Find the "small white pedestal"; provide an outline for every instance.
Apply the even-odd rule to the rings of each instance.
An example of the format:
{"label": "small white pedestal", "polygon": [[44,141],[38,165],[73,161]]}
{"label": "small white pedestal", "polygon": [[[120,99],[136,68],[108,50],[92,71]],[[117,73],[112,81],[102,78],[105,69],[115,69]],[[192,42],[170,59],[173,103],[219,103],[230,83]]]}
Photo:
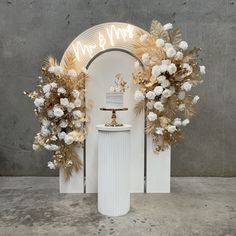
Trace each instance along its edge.
{"label": "small white pedestal", "polygon": [[104,125],[97,125],[98,133],[98,211],[104,215],[113,216],[120,216],[125,214],[129,212],[130,206],[130,197],[129,178],[130,174],[129,170],[130,154],[130,133],[131,125],[126,125],[118,127],[108,127]]}

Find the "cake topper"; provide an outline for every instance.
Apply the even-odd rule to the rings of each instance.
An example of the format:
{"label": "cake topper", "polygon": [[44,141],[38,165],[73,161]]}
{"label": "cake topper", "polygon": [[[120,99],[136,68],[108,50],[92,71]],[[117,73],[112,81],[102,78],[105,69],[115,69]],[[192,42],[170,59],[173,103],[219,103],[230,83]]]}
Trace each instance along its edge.
{"label": "cake topper", "polygon": [[124,92],[129,88],[126,81],[123,80],[123,75],[120,73],[119,73],[114,77],[116,78],[114,82],[115,85],[110,87],[110,92]]}

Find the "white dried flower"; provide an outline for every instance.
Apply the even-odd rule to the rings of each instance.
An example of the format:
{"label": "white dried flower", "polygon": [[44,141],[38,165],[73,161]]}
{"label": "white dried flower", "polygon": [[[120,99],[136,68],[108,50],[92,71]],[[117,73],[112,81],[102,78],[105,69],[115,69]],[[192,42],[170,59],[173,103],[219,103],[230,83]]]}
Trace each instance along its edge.
{"label": "white dried flower", "polygon": [[48,163],[48,167],[51,169],[56,169],[56,167],[54,163],[50,161]]}
{"label": "white dried flower", "polygon": [[170,97],[172,95],[171,90],[167,89],[165,89],[162,94],[163,97],[166,98]]}
{"label": "white dried flower", "polygon": [[181,87],[183,91],[184,90],[187,92],[191,90],[192,86],[192,84],[188,82],[184,82]]}
{"label": "white dried flower", "polygon": [[196,104],[198,101],[200,97],[197,95],[193,97],[195,98],[192,99],[192,104]]}
{"label": "white dried flower", "polygon": [[148,38],[149,37],[148,34],[144,34],[142,35],[141,35],[139,40],[140,40],[141,43],[144,43]]}
{"label": "white dried flower", "polygon": [[163,47],[165,45],[165,41],[164,40],[159,38],[160,39],[155,40],[157,41],[155,42],[157,47]]}
{"label": "white dried flower", "polygon": [[67,111],[70,112],[75,108],[75,107],[74,103],[70,102],[67,106]]}
{"label": "white dried flower", "polygon": [[156,65],[152,67],[152,74],[154,77],[158,77],[161,73],[161,69],[160,66]]}
{"label": "white dried flower", "polygon": [[80,110],[76,110],[72,112],[72,113],[74,119],[78,119],[82,117],[82,112]]}
{"label": "white dried flower", "polygon": [[41,131],[40,132],[43,137],[47,137],[50,133],[50,130],[45,126],[41,126]]}
{"label": "white dried flower", "polygon": [[154,112],[149,112],[149,113],[147,117],[149,121],[155,121],[157,118],[157,114],[153,113]]}
{"label": "white dried flower", "polygon": [[173,121],[173,125],[177,127],[182,125],[181,119],[179,118],[175,118]]}
{"label": "white dried flower", "polygon": [[81,93],[77,90],[73,90],[72,93],[73,97],[75,98],[79,98],[80,94]]}
{"label": "white dried flower", "polygon": [[201,74],[206,74],[206,70],[204,65],[200,66],[199,65],[200,71]]}
{"label": "white dried flower", "polygon": [[45,118],[44,119],[43,118],[41,122],[42,124],[42,125],[46,127],[50,126],[50,121]]}
{"label": "white dried flower", "polygon": [[182,60],[183,58],[183,53],[178,51],[175,56],[175,59],[178,60]]}
{"label": "white dried flower", "polygon": [[185,92],[184,91],[180,91],[178,95],[178,99],[181,100],[183,100],[185,97]]}
{"label": "white dried flower", "polygon": [[182,121],[182,125],[185,126],[189,124],[190,122],[190,120],[188,119],[186,119]]}
{"label": "white dried flower", "polygon": [[164,30],[167,30],[165,31],[172,29],[173,29],[173,25],[170,23],[168,23],[163,26]]}
{"label": "white dried flower", "polygon": [[182,66],[182,68],[186,69],[187,71],[191,71],[192,69],[192,68],[188,63],[184,63]]}
{"label": "white dried flower", "polygon": [[164,89],[165,88],[167,87],[171,85],[170,84],[169,80],[165,79],[166,80],[162,81],[161,85]]}
{"label": "white dried flower", "polygon": [[67,145],[69,145],[73,143],[74,141],[74,139],[72,135],[68,134],[66,136],[65,134],[64,140]]}
{"label": "white dried flower", "polygon": [[54,68],[54,66],[50,66],[48,69],[49,74],[50,73],[54,73],[55,66]]}
{"label": "white dried flower", "polygon": [[157,127],[155,131],[155,133],[159,135],[163,135],[163,133],[164,129],[161,127]]}
{"label": "white dried flower", "polygon": [[80,107],[81,105],[81,101],[78,97],[77,99],[75,99],[74,103],[75,107]]}
{"label": "white dried flower", "polygon": [[174,74],[177,70],[177,68],[175,64],[174,63],[170,63],[172,64],[168,65],[167,71],[168,71],[170,75]]}
{"label": "white dried flower", "polygon": [[51,88],[57,88],[57,83],[53,82],[51,83],[50,84]]}
{"label": "white dried flower", "polygon": [[184,111],[185,109],[185,104],[180,104],[178,108],[179,111]]}
{"label": "white dried flower", "polygon": [[171,60],[167,59],[166,60],[162,60],[161,64],[164,65],[170,65],[171,64]]}
{"label": "white dried flower", "polygon": [[53,118],[54,117],[54,113],[52,109],[50,109],[50,111],[49,109],[47,113],[49,118]]}
{"label": "white dried flower", "polygon": [[179,44],[179,48],[184,49],[182,50],[186,50],[188,47],[188,43],[185,41],[181,41]]}
{"label": "white dried flower", "polygon": [[57,91],[57,92],[62,94],[66,94],[66,90],[62,87],[59,87]]}
{"label": "white dried flower", "polygon": [[79,120],[73,120],[72,122],[75,127],[76,128],[80,128],[82,124],[81,123]]}
{"label": "white dried flower", "polygon": [[163,104],[159,101],[154,103],[154,108],[160,112],[164,110],[164,108]]}
{"label": "white dried flower", "polygon": [[55,117],[62,117],[64,114],[64,112],[60,107],[54,106],[53,111]]}
{"label": "white dried flower", "polygon": [[147,98],[151,100],[155,100],[154,99],[156,95],[153,91],[149,91],[146,95]]}
{"label": "white dried flower", "polygon": [[67,120],[62,120],[59,125],[61,128],[65,128],[69,125],[68,124]]}
{"label": "white dried flower", "polygon": [[43,86],[42,89],[44,93],[46,93],[50,92],[51,88],[51,85],[49,84],[47,84]]}
{"label": "white dried flower", "polygon": [[55,151],[59,150],[59,146],[58,146],[54,144],[46,144],[45,143],[44,148],[50,151]]}
{"label": "white dried flower", "polygon": [[156,86],[154,89],[155,94],[158,96],[162,94],[163,90],[162,86]]}
{"label": "white dried flower", "polygon": [[63,73],[63,68],[60,66],[55,66],[54,69],[54,74],[58,75],[62,73]]}
{"label": "white dried flower", "polygon": [[135,101],[139,102],[144,100],[145,98],[142,92],[138,90],[137,90],[134,95],[134,97]]}
{"label": "white dried flower", "polygon": [[176,54],[176,50],[172,47],[166,49],[166,54],[168,58],[173,58]]}
{"label": "white dried flower", "polygon": [[67,107],[69,103],[69,100],[66,98],[60,98],[60,104],[63,106]]}
{"label": "white dried flower", "polygon": [[57,139],[58,138],[54,135],[49,139],[52,141],[56,141]]}
{"label": "white dried flower", "polygon": [[176,126],[172,125],[170,125],[167,127],[167,131],[170,133],[174,133],[176,130]]}
{"label": "white dried flower", "polygon": [[45,101],[45,99],[43,98],[36,98],[34,101],[35,106],[38,107],[43,106]]}
{"label": "white dried flower", "polygon": [[64,131],[62,133],[61,131],[58,135],[59,140],[63,140],[65,138],[66,134]]}
{"label": "white dried flower", "polygon": [[158,77],[157,78],[157,82],[161,84],[166,78],[166,76],[162,75]]}
{"label": "white dried flower", "polygon": [[73,69],[69,69],[71,70],[68,70],[67,74],[69,75],[67,76],[73,77],[73,78],[77,76],[77,72]]}
{"label": "white dried flower", "polygon": [[168,71],[168,65],[162,64],[161,66],[160,64],[160,69],[162,73],[166,73],[164,72]]}

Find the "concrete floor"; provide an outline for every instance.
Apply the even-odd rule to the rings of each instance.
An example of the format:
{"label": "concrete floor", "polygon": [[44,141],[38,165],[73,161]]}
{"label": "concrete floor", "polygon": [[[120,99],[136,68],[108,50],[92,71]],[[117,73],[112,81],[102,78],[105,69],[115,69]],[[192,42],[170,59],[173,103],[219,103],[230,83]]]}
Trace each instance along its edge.
{"label": "concrete floor", "polygon": [[108,217],[100,215],[97,210],[96,194],[58,194],[58,179],[54,177],[0,177],[0,234],[5,236],[10,235],[24,236],[31,235],[74,235],[78,236],[89,235],[117,235],[121,236],[172,235],[181,236],[198,235],[211,236],[222,235],[229,236],[236,235],[236,178],[172,178],[172,194],[132,194],[131,199],[131,209],[128,215],[121,217]]}

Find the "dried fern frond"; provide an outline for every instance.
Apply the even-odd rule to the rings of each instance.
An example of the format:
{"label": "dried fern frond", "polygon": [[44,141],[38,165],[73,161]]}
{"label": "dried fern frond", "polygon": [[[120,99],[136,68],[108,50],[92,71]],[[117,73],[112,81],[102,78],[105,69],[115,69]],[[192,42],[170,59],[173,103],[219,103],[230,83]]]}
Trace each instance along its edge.
{"label": "dried fern frond", "polygon": [[141,101],[135,104],[134,111],[136,115],[138,115],[142,113],[145,109],[145,103],[146,105],[145,100],[144,100],[142,101]]}
{"label": "dried fern frond", "polygon": [[177,47],[182,40],[182,36],[180,30],[178,29],[176,29],[169,32],[170,44],[171,42],[173,46],[176,47]]}
{"label": "dried fern frond", "polygon": [[165,31],[161,23],[156,20],[153,20],[151,24],[150,30],[150,34],[156,38],[157,40],[157,38],[161,38],[167,42],[169,42],[170,39],[168,34],[167,31]]}

